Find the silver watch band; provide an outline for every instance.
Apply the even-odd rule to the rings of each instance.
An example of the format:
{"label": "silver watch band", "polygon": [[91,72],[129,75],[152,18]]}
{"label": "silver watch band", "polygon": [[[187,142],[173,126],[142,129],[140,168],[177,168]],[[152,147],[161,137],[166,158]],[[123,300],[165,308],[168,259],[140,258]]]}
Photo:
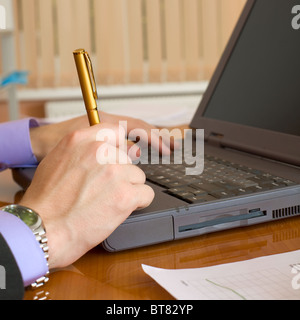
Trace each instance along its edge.
{"label": "silver watch band", "polygon": [[[40,245],[40,247],[43,251],[44,252],[44,256],[47,262],[47,266],[49,266],[48,261],[49,256],[48,251],[49,250],[48,245],[48,240],[46,236],[46,234],[44,230],[40,230],[39,232],[35,232],[34,234],[36,238]],[[38,279],[33,283],[31,285],[32,289],[34,289],[38,288],[42,286],[49,281],[49,278],[47,277],[49,274],[49,270],[44,276]]]}

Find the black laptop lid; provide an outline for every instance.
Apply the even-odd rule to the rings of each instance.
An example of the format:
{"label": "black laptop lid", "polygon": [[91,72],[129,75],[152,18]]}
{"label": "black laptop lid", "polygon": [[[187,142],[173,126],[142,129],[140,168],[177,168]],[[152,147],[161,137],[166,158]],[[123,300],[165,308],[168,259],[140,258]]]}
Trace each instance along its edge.
{"label": "black laptop lid", "polygon": [[212,79],[208,89],[191,124],[192,128],[205,128],[206,138],[210,136],[219,138],[221,145],[229,146],[300,165],[300,29],[295,28],[300,18],[297,14],[296,6],[300,4],[298,0],[253,0],[248,1],[235,30]]}

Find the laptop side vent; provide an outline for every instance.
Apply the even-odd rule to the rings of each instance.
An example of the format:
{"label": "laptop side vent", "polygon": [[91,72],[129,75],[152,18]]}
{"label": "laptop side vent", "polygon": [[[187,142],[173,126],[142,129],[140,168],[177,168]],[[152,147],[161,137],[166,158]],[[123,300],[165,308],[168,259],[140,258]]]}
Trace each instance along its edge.
{"label": "laptop side vent", "polygon": [[294,206],[280,209],[274,210],[272,212],[273,219],[288,217],[293,216],[300,214],[300,205],[296,205],[298,206]]}

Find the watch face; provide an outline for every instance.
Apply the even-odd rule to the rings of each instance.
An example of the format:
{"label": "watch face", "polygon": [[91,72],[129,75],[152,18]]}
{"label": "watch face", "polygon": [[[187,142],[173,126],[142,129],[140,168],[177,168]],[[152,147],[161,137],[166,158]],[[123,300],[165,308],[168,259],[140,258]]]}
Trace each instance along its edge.
{"label": "watch face", "polygon": [[24,223],[32,229],[34,229],[39,225],[41,220],[40,219],[38,215],[30,209],[21,206],[17,206],[13,205],[5,208],[5,211],[10,213],[21,219]]}

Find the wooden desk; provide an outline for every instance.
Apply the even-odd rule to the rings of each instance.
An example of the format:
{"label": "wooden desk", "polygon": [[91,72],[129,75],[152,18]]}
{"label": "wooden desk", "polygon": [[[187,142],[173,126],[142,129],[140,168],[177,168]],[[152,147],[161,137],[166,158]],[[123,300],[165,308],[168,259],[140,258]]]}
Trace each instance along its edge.
{"label": "wooden desk", "polygon": [[[78,299],[83,300],[87,299],[132,300],[164,300],[173,299],[170,295],[142,271],[141,264],[147,264],[158,267],[174,269],[185,268],[196,268],[238,261],[300,249],[300,216],[289,219],[255,226],[216,233],[185,240],[177,241],[119,253],[108,253],[100,245],[88,253],[70,267],[62,270],[58,270],[50,274],[50,280],[43,290],[49,292],[49,297],[53,300],[62,299]],[[33,292],[29,289],[24,296],[26,300],[32,299],[39,291]],[[0,187],[0,199],[3,191]],[[12,180],[7,182],[13,184]]]}

